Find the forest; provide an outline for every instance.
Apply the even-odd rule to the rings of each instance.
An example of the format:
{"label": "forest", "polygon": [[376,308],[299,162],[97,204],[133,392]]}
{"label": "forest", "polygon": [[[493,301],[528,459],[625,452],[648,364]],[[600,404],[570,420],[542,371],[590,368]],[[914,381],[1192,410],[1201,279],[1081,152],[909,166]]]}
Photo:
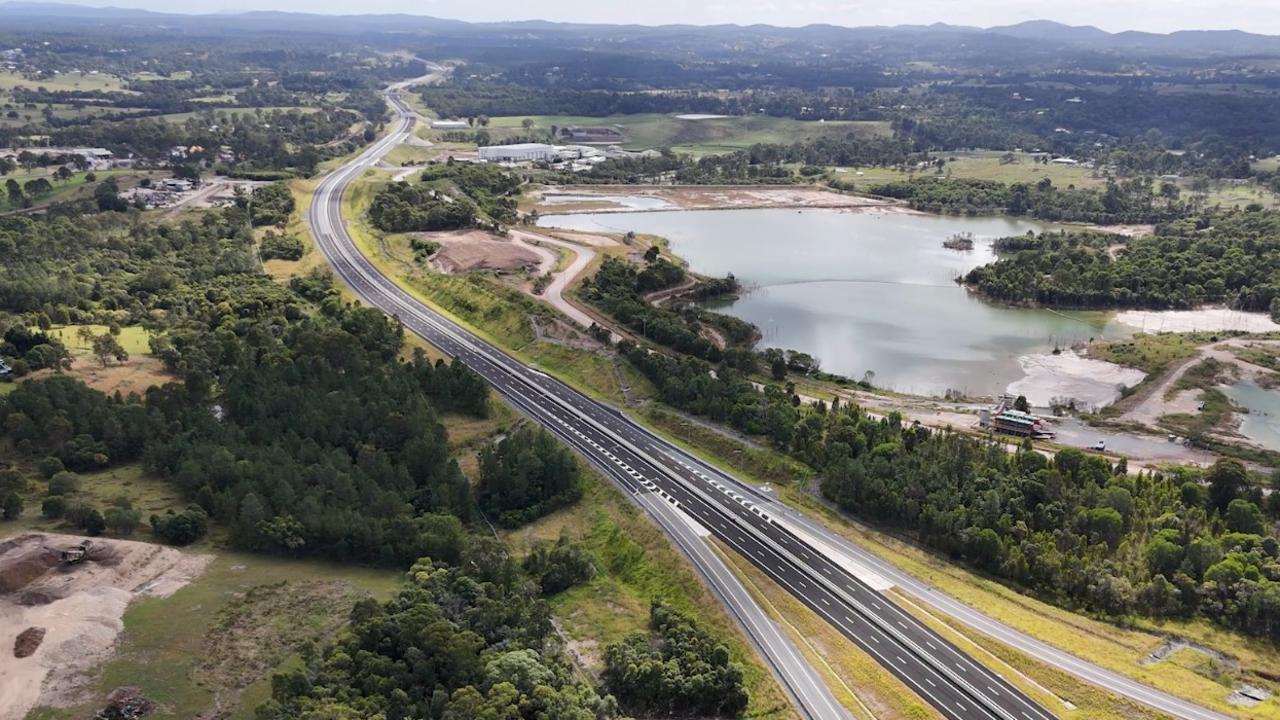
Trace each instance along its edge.
{"label": "forest", "polygon": [[513,224],[516,220],[516,199],[522,181],[514,174],[494,166],[449,163],[433,165],[422,172],[417,183],[395,182],[386,185],[375,195],[369,210],[369,217],[375,227],[387,232],[438,231],[471,227],[483,222],[496,226]]}
{"label": "forest", "polygon": [[628,713],[674,717],[738,717],[748,702],[740,667],[728,659],[728,651],[695,620],[656,601],[651,609],[649,633],[637,633],[604,648],[607,668],[602,677],[605,695],[583,680],[564,659],[562,639],[555,633],[548,604],[541,588],[495,539],[473,536],[465,542],[458,562],[444,563],[425,557],[412,566],[397,596],[384,604],[365,599],[352,610],[350,628],[333,645],[304,657],[304,667],[274,676],[271,699],[256,711],[258,720],[366,717],[443,720],[610,720]]}
{"label": "forest", "polygon": [[1083,308],[1190,308],[1209,303],[1222,303],[1241,310],[1280,312],[1280,212],[1255,208],[1210,212],[1159,225],[1154,234],[1127,239],[1089,232],[1043,233],[1037,236],[1008,238],[996,242],[998,260],[968,272],[963,282],[993,300],[1010,303]]}
{"label": "forest", "polygon": [[[656,306],[644,297],[648,293],[677,286],[686,279],[685,270],[652,252],[642,269],[625,260],[606,256],[595,276],[583,280],[580,292],[586,301],[596,306],[631,330],[652,341],[692,356],[718,363],[728,355],[735,358],[742,354],[751,355],[752,351],[742,347],[755,337],[755,327],[738,319],[704,310],[695,305],[674,303]],[[720,332],[733,347],[723,349],[707,338],[704,329],[709,327]],[[729,293],[737,291],[736,281],[730,278],[712,282],[715,289]]]}
{"label": "forest", "polygon": [[1109,181],[1103,189],[1057,188],[1048,177],[1036,183],[1002,183],[994,181],[954,178],[922,178],[874,185],[868,191],[873,194],[907,201],[913,209],[936,213],[972,215],[1002,213],[1058,222],[1084,222],[1100,224],[1155,223],[1170,221],[1186,215],[1188,204],[1179,200],[1180,191],[1175,184],[1165,183],[1157,193],[1150,178],[1137,177],[1129,180]]}
{"label": "forest", "polygon": [[999,443],[906,423],[895,413],[876,419],[854,405],[802,406],[792,390],[773,384],[760,389],[732,368],[711,366],[694,358],[678,359],[624,345],[627,360],[654,383],[663,402],[767,440],[817,471],[823,494],[849,512],[921,541],[927,546],[1056,604],[1116,619],[1135,614],[1153,617],[1202,617],[1225,626],[1280,642],[1280,546],[1267,529],[1280,515],[1280,493],[1263,494],[1238,461],[1223,459],[1202,475],[1190,469],[1128,475],[1123,462],[1113,467],[1103,457],[1065,448],[1049,459],[1026,447],[1010,453]]}

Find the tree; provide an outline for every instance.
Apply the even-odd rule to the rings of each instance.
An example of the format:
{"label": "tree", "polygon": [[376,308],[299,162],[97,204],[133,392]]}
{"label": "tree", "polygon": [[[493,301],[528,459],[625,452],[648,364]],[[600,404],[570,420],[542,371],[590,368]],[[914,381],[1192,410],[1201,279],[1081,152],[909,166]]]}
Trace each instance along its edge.
{"label": "tree", "polygon": [[71,169],[65,165],[58,168],[55,172],[57,179],[65,183],[67,181],[72,177],[73,173]]}
{"label": "tree", "polygon": [[23,514],[24,506],[22,499],[16,492],[10,491],[4,496],[3,501],[0,505],[0,512],[5,520],[16,520]]}
{"label": "tree", "polygon": [[106,526],[115,534],[121,536],[131,536],[141,523],[141,515],[139,511],[133,508],[117,507],[110,507],[103,514]]}
{"label": "tree", "polygon": [[1025,395],[1020,395],[1015,399],[1014,406],[1015,410],[1026,413],[1030,411],[1030,408],[1028,400]]}
{"label": "tree", "polygon": [[114,335],[108,332],[93,338],[92,345],[92,352],[104,368],[108,365],[112,359],[122,363],[128,360],[129,355]]}
{"label": "tree", "polygon": [[1261,511],[1255,503],[1249,500],[1241,498],[1237,498],[1230,501],[1226,510],[1225,517],[1226,525],[1231,531],[1256,535],[1263,535],[1265,531],[1265,520]]}
{"label": "tree", "polygon": [[96,509],[92,509],[84,518],[81,525],[85,533],[90,536],[99,536],[106,528],[106,522],[102,513]]}
{"label": "tree", "polygon": [[535,121],[531,118],[524,118],[521,123],[522,128],[527,131],[531,129],[535,126]]}
{"label": "tree", "polygon": [[785,359],[779,356],[774,358],[770,364],[771,372],[771,376],[774,380],[781,381],[786,380],[788,368]]}
{"label": "tree", "polygon": [[1213,464],[1206,476],[1206,480],[1209,485],[1209,500],[1211,507],[1221,511],[1225,510],[1232,500],[1240,496],[1247,486],[1247,472],[1243,464],[1237,460],[1225,458],[1221,458]]}
{"label": "tree", "polygon": [[25,198],[21,185],[14,178],[9,178],[6,182],[6,188],[9,205],[17,207],[23,206]]}

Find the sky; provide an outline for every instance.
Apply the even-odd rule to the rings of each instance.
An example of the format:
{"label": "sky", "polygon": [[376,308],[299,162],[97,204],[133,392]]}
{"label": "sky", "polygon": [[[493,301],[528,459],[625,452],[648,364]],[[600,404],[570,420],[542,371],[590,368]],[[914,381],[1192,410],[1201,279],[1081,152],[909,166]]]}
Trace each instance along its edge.
{"label": "sky", "polygon": [[1186,29],[1238,29],[1280,36],[1280,0],[1002,0],[647,0],[643,2],[616,2],[612,0],[363,0],[354,4],[350,0],[103,0],[85,0],[79,4],[142,8],[159,11],[200,13],[252,9],[342,14],[357,13],[405,13],[473,21],[530,20],[654,24],[680,23],[701,24],[733,23],[790,26],[821,23],[849,26],[945,23],[982,26],[1010,24],[1033,19],[1048,19],[1075,25],[1093,25],[1109,31],[1136,30],[1163,32]]}

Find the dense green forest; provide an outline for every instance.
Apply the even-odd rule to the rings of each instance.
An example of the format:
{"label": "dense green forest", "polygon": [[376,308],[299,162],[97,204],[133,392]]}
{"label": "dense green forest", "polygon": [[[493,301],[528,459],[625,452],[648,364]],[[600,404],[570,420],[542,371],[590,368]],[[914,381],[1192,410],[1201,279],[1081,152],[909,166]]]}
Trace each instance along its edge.
{"label": "dense green forest", "polygon": [[845,509],[920,540],[928,546],[1054,602],[1108,616],[1201,617],[1280,642],[1280,548],[1270,528],[1280,516],[1280,493],[1262,494],[1237,461],[1222,460],[1202,477],[1189,470],[1130,476],[1101,457],[1066,448],[1050,460],[1030,449],[1009,453],[1002,444],[904,423],[896,413],[879,420],[852,406],[801,406],[793,392],[772,384],[760,391],[748,378],[725,366],[715,368],[695,358],[676,359],[635,347],[623,347],[629,361],[654,383],[663,402],[763,438],[815,469],[822,478],[822,493]]}
{"label": "dense green forest", "polygon": [[996,242],[999,260],[970,271],[963,281],[991,299],[1013,303],[1028,303],[1064,307],[1120,307],[1187,308],[1208,303],[1224,303],[1240,310],[1280,312],[1280,212],[1252,208],[1206,214],[1159,225],[1154,234],[1126,239],[1094,233],[1044,233],[1037,236],[1007,238]]}
{"label": "dense green forest", "polygon": [[[645,293],[678,286],[687,277],[683,269],[654,253],[642,269],[616,257],[606,257],[595,275],[582,281],[581,292],[584,298],[633,331],[650,340],[696,357],[719,362],[728,355],[735,359],[743,355],[754,355],[753,351],[743,346],[750,343],[756,332],[753,326],[735,318],[706,311],[694,305],[672,304],[657,306],[645,299]],[[728,342],[737,347],[723,349],[703,335],[703,327],[710,327],[723,334]],[[737,290],[737,282],[730,277],[710,284],[722,294],[731,294]]]}
{"label": "dense green forest", "polygon": [[547,603],[498,540],[471,539],[466,545],[459,562],[451,566],[423,558],[408,573],[402,590],[386,604],[363,600],[351,612],[350,628],[332,646],[305,659],[306,666],[274,677],[271,700],[256,710],[259,720],[366,718],[453,720],[503,719],[510,720],[607,720],[618,716],[617,702],[580,680],[562,656]]}
{"label": "dense green forest", "polygon": [[1051,221],[1086,222],[1102,224],[1163,222],[1180,217],[1187,212],[1186,204],[1179,201],[1179,189],[1168,182],[1157,193],[1150,178],[1140,178],[1109,183],[1102,189],[1057,188],[1048,177],[1035,184],[1019,183],[1008,184],[992,181],[952,178],[924,178],[880,184],[869,188],[872,194],[905,200],[915,209],[929,212],[974,215],[1001,212],[1013,215],[1025,215]]}
{"label": "dense green forest", "polygon": [[[462,364],[429,363],[420,352],[402,362],[403,328],[377,310],[344,304],[327,274],[312,274],[279,286],[257,270],[242,207],[206,212],[202,223],[145,224],[111,212],[80,219],[36,217],[4,219],[7,257],[0,308],[10,313],[3,351],[31,366],[60,364],[66,350],[38,328],[53,318],[61,322],[144,323],[151,331],[151,350],[180,382],[152,388],[143,396],[108,397],[64,375],[23,383],[0,399],[0,425],[20,455],[46,464],[50,499],[62,496],[51,480],[60,472],[83,472],[140,460],[148,471],[171,481],[200,510],[152,521],[159,536],[181,542],[197,539],[204,515],[225,525],[238,546],[277,553],[308,554],[404,565],[426,554],[450,560],[460,528],[485,510],[450,457],[439,412],[484,415],[488,410],[488,386]],[[520,494],[502,492],[493,512],[526,521],[576,498],[577,465],[543,433],[491,450],[485,487],[507,488],[524,481]],[[66,498],[48,503],[54,517],[73,505]],[[68,271],[67,263],[93,273],[94,281]]]}
{"label": "dense green forest", "polygon": [[484,220],[495,225],[510,225],[516,221],[516,200],[522,180],[514,174],[494,166],[450,163],[435,165],[422,172],[417,183],[399,182],[386,185],[375,195],[369,210],[370,219],[377,228],[389,232],[434,231],[471,227]]}
{"label": "dense green forest", "polygon": [[738,717],[749,702],[740,667],[729,660],[727,649],[695,620],[654,600],[649,630],[605,647],[604,695],[582,680],[566,662],[544,595],[557,593],[577,583],[560,584],[550,593],[511,558],[498,540],[469,536],[463,544],[459,559],[449,564],[423,557],[408,573],[401,592],[385,604],[364,600],[352,610],[350,628],[332,646],[304,658],[305,666],[274,677],[271,700],[257,710],[259,720],[374,717],[441,720],[611,720],[625,711],[641,716],[696,717]]}

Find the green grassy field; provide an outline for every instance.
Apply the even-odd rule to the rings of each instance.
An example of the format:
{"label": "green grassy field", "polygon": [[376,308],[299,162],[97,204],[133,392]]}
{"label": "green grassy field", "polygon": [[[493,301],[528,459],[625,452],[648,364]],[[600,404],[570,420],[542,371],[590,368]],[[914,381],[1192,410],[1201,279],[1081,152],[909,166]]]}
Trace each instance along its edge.
{"label": "green grassy field", "polygon": [[[1036,182],[1048,176],[1056,186],[1064,188],[1071,185],[1083,188],[1104,186],[1106,179],[1093,176],[1092,168],[1066,165],[1046,165],[1033,162],[1031,153],[1013,153],[1014,163],[1006,163],[1001,160],[1007,153],[996,151],[977,151],[965,152],[955,151],[939,155],[947,161],[942,174],[950,173],[954,177],[996,181],[1005,183],[1020,182]],[[864,167],[860,168],[842,168],[830,176],[846,183],[852,183],[860,189],[879,183],[898,181],[919,177],[936,176],[936,171],[931,168],[912,173],[891,168]]]}
{"label": "green grassy field", "polygon": [[60,74],[45,78],[28,79],[19,73],[0,71],[0,90],[6,90],[18,87],[37,88],[42,87],[52,91],[67,90],[98,91],[109,92],[126,90],[120,78],[109,74],[77,72]]}
{"label": "green grassy field", "polygon": [[[51,105],[52,117],[59,120],[75,120],[98,117],[111,113],[117,114],[122,113],[133,114],[143,112],[139,109],[121,108],[88,105],[77,107],[72,105],[60,103],[55,103]],[[25,125],[29,123],[44,123],[44,105],[36,109],[24,108],[16,108],[19,117],[8,117],[6,109],[0,116],[0,127],[13,127]],[[0,106],[11,101],[11,96],[0,90]]]}
{"label": "green grassy field", "polygon": [[[109,332],[109,327],[102,325],[55,325],[50,328],[50,334],[61,341],[69,350],[90,350],[90,344],[80,337],[79,332],[81,328],[85,328],[94,335],[100,335]],[[128,326],[122,328],[117,338],[123,348],[132,355],[137,354],[145,354],[149,352],[149,333],[140,326]]]}
{"label": "green grassy field", "polygon": [[189,80],[194,74],[190,71],[176,71],[167,76],[163,76],[153,73],[144,71],[132,75],[128,78],[130,82],[147,82],[161,80]]}
{"label": "green grassy field", "polygon": [[[325,641],[344,624],[348,610],[359,596],[389,597],[399,581],[400,572],[336,565],[315,561],[297,561],[219,551],[204,574],[168,598],[146,598],[131,604],[124,617],[124,628],[115,657],[96,670],[90,684],[99,696],[123,685],[137,686],[159,706],[151,718],[185,720],[216,710],[241,718],[252,717],[251,706],[268,696],[271,671],[294,661],[303,641]],[[95,703],[69,708],[37,708],[28,716],[30,720],[62,720],[90,716],[99,706]]]}
{"label": "green grassy field", "polygon": [[[48,169],[38,169],[31,171],[20,171],[0,178],[0,185],[12,178],[21,184],[33,179],[42,177],[50,181],[53,187],[52,192],[37,199],[34,204],[38,206],[90,196],[93,183],[87,182],[88,173],[75,173],[65,182],[55,178]],[[131,187],[133,179],[145,176],[159,176],[159,172],[125,169],[93,171],[98,181],[114,176],[122,188]],[[9,202],[7,194],[0,193],[0,212],[15,209]]]}
{"label": "green grassy field", "polygon": [[[564,127],[571,125],[614,126],[626,135],[627,140],[621,147],[634,150],[668,147],[678,152],[697,154],[727,152],[745,148],[757,143],[787,143],[823,137],[843,137],[850,133],[863,137],[888,135],[890,131],[887,123],[866,121],[838,121],[826,122],[804,121],[758,115],[697,120],[682,120],[673,115],[655,114],[637,114],[603,117],[561,116],[509,116],[492,118],[489,128],[490,133],[498,136],[519,134],[548,133],[552,125]],[[534,128],[528,131],[522,129],[522,123],[527,117],[535,122]]]}
{"label": "green grassy field", "polygon": [[[180,123],[212,110],[217,114],[237,115],[254,114],[259,108],[212,108],[196,112],[172,113],[155,116],[168,122]],[[302,106],[279,106],[260,108],[264,113],[278,110],[283,111],[297,110],[306,113],[316,112],[318,108]]]}

